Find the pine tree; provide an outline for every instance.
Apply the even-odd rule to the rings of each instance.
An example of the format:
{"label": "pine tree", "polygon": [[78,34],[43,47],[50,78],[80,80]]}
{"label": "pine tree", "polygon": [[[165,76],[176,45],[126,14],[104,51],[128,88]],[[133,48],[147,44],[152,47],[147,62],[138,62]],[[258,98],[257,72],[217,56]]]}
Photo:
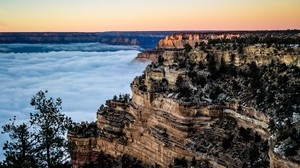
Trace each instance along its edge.
{"label": "pine tree", "polygon": [[30,114],[30,124],[32,125],[35,132],[35,137],[37,142],[36,146],[37,152],[36,154],[40,165],[45,166],[49,168],[56,167],[61,167],[66,164],[68,164],[67,160],[68,158],[68,144],[65,135],[68,129],[71,127],[72,123],[71,119],[60,112],[62,101],[59,97],[55,100],[51,97],[47,100],[46,95],[47,91],[43,92],[44,91],[39,91],[31,100],[30,104],[34,107],[36,111]]}
{"label": "pine tree", "polygon": [[32,168],[37,167],[36,161],[34,157],[34,153],[35,153],[33,145],[34,145],[35,141],[34,137],[33,139],[33,134],[29,131],[29,127],[27,124],[23,123],[19,125],[15,124],[16,117],[12,118],[14,119],[10,119],[11,123],[2,126],[3,132],[0,132],[3,134],[8,133],[11,140],[10,141],[6,141],[3,147],[5,157],[6,157],[0,167],[7,168]]}

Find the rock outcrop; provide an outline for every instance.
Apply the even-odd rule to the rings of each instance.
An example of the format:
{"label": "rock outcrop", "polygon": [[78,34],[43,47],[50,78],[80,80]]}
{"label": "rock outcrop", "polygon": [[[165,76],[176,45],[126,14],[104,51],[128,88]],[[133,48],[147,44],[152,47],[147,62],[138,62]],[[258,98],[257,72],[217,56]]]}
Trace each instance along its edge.
{"label": "rock outcrop", "polygon": [[[159,165],[163,167],[179,164],[178,157],[188,161],[185,165],[199,163],[205,167],[300,167],[300,147],[299,140],[300,136],[299,117],[300,103],[297,97],[300,93],[299,46],[294,46],[291,51],[288,46],[276,47],[265,47],[261,44],[235,47],[232,43],[212,46],[197,46],[189,51],[185,50],[159,50],[155,55],[160,57],[160,60],[153,59],[154,62],[147,67],[143,75],[135,78],[131,84],[132,98],[127,95],[107,101],[106,105],[102,105],[97,112],[97,121],[93,123],[84,123],[76,125],[68,134],[69,141],[75,143],[76,148],[72,153],[72,162],[74,168],[93,162],[99,158],[100,153],[104,153],[114,157],[128,155],[138,159],[149,165]],[[199,41],[199,36],[188,35],[178,37],[170,36],[157,45],[162,48],[182,48],[185,39],[190,45]],[[145,58],[152,58],[151,53],[143,53],[138,57]]]}
{"label": "rock outcrop", "polygon": [[157,45],[157,49],[182,49],[184,48],[186,44],[188,44],[193,48],[197,47],[201,42],[206,43],[211,39],[230,39],[240,37],[240,33],[236,32],[218,32],[206,33],[192,32],[190,33],[177,33],[169,35],[168,35],[163,39],[159,41]]}
{"label": "rock outcrop", "polygon": [[145,51],[144,51],[138,54],[136,58],[135,57],[135,61],[144,62],[158,62],[158,59],[159,55],[160,55],[165,52],[162,50],[147,50]]}
{"label": "rock outcrop", "polygon": [[199,45],[201,41],[199,33],[193,33],[185,34],[177,33],[179,34],[174,34],[166,36],[166,37],[158,42],[157,47],[159,49],[183,49],[185,44],[190,44],[193,48],[197,42]]}

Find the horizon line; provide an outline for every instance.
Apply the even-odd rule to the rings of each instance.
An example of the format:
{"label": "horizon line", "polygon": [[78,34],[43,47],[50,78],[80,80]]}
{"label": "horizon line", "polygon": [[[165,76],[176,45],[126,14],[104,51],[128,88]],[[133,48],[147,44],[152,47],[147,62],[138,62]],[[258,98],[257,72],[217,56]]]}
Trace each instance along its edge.
{"label": "horizon line", "polygon": [[300,31],[300,29],[296,28],[292,28],[294,29],[235,29],[219,30],[213,29],[209,30],[123,30],[105,31],[3,31],[5,32],[0,31],[0,33],[109,33],[128,32],[259,32],[270,31],[268,32],[275,31]]}

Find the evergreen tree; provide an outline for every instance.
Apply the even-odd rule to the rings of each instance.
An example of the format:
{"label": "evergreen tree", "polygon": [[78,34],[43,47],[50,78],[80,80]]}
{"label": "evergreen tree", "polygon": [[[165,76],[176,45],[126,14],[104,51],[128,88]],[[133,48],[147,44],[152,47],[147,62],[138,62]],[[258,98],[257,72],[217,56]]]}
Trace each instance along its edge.
{"label": "evergreen tree", "polygon": [[65,135],[68,129],[71,127],[72,123],[71,119],[60,112],[62,100],[58,97],[55,101],[51,96],[48,100],[46,96],[47,91],[39,91],[31,100],[30,104],[34,107],[36,111],[30,114],[30,123],[33,127],[34,132],[34,136],[36,140],[36,144],[35,147],[37,152],[36,156],[39,162],[39,165],[49,167],[47,168],[57,167],[61,167],[68,163],[68,144]]}
{"label": "evergreen tree", "polygon": [[158,57],[158,61],[159,65],[163,65],[164,60],[163,56],[159,55]]}
{"label": "evergreen tree", "polygon": [[231,64],[234,64],[236,60],[236,55],[235,54],[231,54],[230,57]]}
{"label": "evergreen tree", "polygon": [[187,42],[184,46],[184,48],[186,52],[189,52],[194,48],[188,43]]}
{"label": "evergreen tree", "polygon": [[221,59],[220,67],[219,68],[219,72],[222,73],[226,73],[227,70],[227,66],[225,61],[223,57]]}
{"label": "evergreen tree", "polygon": [[8,133],[11,140],[10,141],[6,141],[3,147],[5,157],[6,157],[2,164],[1,163],[0,167],[7,168],[32,168],[37,167],[36,162],[34,158],[34,148],[33,146],[35,142],[31,132],[30,133],[28,125],[24,123],[19,125],[15,125],[15,123],[16,117],[14,117],[11,123],[2,126],[3,130],[2,134]]}
{"label": "evergreen tree", "polygon": [[182,86],[184,82],[183,77],[179,75],[177,78],[175,85],[177,88],[177,89],[182,87]]}
{"label": "evergreen tree", "polygon": [[215,78],[217,74],[217,69],[216,67],[217,63],[215,59],[214,55],[213,55],[210,53],[208,53],[207,57],[208,65],[208,69],[211,74],[213,78]]}
{"label": "evergreen tree", "polygon": [[35,107],[36,112],[30,113],[30,118],[28,123],[23,123],[19,125],[15,125],[15,116],[11,123],[2,126],[3,132],[8,134],[11,140],[6,142],[3,147],[5,158],[4,163],[0,163],[0,167],[8,168],[23,168],[46,167],[51,168],[66,167],[70,167],[68,149],[69,145],[65,137],[67,130],[71,128],[72,120],[60,112],[62,102],[60,98],[53,100],[51,97],[47,100],[46,95],[47,91],[39,91],[31,100],[31,105]]}

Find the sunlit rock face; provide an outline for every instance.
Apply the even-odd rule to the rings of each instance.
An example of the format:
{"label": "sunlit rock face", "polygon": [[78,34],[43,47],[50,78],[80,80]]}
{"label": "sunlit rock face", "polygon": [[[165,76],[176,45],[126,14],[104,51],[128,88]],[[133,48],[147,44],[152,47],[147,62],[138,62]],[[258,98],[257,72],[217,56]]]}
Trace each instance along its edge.
{"label": "sunlit rock face", "polygon": [[193,48],[197,47],[202,42],[207,43],[209,39],[230,39],[238,37],[240,37],[240,34],[236,32],[230,33],[202,33],[192,32],[190,33],[177,33],[169,35],[168,35],[163,39],[159,41],[157,45],[157,49],[183,49],[186,44],[188,44]]}
{"label": "sunlit rock face", "polygon": [[199,45],[201,41],[200,36],[200,35],[196,33],[192,33],[190,34],[174,34],[166,36],[166,37],[158,42],[157,47],[159,49],[183,49],[185,44],[190,44],[193,48],[197,42]]}
{"label": "sunlit rock face", "polygon": [[[290,167],[295,168],[300,166],[298,133],[300,122],[296,114],[299,109],[296,98],[298,91],[294,88],[300,88],[299,51],[299,46],[290,51],[285,47],[279,48],[266,47],[262,44],[244,46],[240,49],[231,45],[216,45],[202,48],[198,46],[188,51],[181,49],[184,45],[182,41],[186,40],[190,45],[200,39],[192,34],[167,36],[159,45],[166,50],[160,50],[156,56],[161,58],[146,67],[143,75],[135,78],[131,84],[132,98],[127,95],[109,100],[97,112],[97,121],[89,124],[85,123],[79,124],[68,135],[69,140],[75,143],[77,147],[72,153],[72,159],[73,167],[79,167],[87,163],[96,161],[101,152],[117,157],[126,154],[134,157],[149,165],[157,164],[163,167],[167,167],[178,162],[177,158],[184,158],[188,161],[188,165],[192,165],[193,160],[204,163],[204,167]],[[283,132],[271,129],[270,120],[276,120],[275,124],[288,132],[288,136],[283,136]],[[281,99],[297,104],[285,106],[287,115],[279,113],[285,109],[280,106]],[[259,78],[258,82],[253,82]]]}

